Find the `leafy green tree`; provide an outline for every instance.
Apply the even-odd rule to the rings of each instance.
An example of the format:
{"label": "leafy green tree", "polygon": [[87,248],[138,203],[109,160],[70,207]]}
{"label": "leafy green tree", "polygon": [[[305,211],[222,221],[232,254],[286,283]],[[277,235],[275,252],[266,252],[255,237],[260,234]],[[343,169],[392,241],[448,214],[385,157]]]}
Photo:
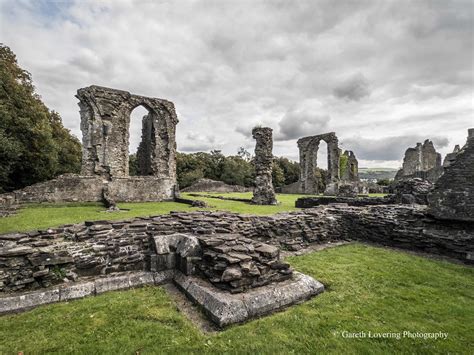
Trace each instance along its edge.
{"label": "leafy green tree", "polygon": [[285,177],[284,172],[280,165],[275,161],[274,160],[272,167],[272,178],[273,186],[276,188],[281,187],[285,185]]}
{"label": "leafy green tree", "polygon": [[378,179],[377,181],[377,185],[382,186],[389,186],[391,184],[391,180],[389,179]]}
{"label": "leafy green tree", "polygon": [[274,157],[274,167],[277,166],[283,171],[284,180],[285,180],[283,185],[288,185],[298,181],[299,180],[300,170],[299,163],[290,160],[284,157]]}
{"label": "leafy green tree", "polygon": [[[254,165],[249,153],[241,147],[238,152],[237,156],[224,156],[221,151],[215,150],[208,153],[204,152],[190,153],[192,154],[180,153],[177,154],[177,169],[178,183],[181,188],[189,186],[201,178],[206,178],[223,182],[233,185],[239,185],[249,187],[254,185],[255,173]],[[273,183],[275,187],[280,187],[298,181],[299,177],[299,164],[282,157],[274,157],[274,162],[272,170]]]}
{"label": "leafy green tree", "polygon": [[253,164],[244,160],[239,156],[231,156],[226,158],[223,164],[220,180],[228,184],[233,185],[239,185],[248,187],[253,185],[255,176]]}
{"label": "leafy green tree", "polygon": [[15,54],[6,46],[0,43],[0,162],[0,191],[9,191],[49,179],[59,174],[67,172],[78,172],[80,168],[81,153],[80,142],[63,127],[59,114],[49,111],[35,92],[30,73],[20,67],[17,62]]}

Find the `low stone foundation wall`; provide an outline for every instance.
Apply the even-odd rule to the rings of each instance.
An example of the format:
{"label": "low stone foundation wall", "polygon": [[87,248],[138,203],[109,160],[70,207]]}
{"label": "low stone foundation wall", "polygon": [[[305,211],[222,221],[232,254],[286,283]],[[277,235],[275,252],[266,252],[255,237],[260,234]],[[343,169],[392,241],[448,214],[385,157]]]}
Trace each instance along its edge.
{"label": "low stone foundation wall", "polygon": [[164,270],[174,267],[163,262],[152,261],[152,255],[160,254],[155,250],[156,238],[177,233],[187,233],[199,237],[214,234],[238,234],[254,241],[278,246],[288,250],[298,250],[314,243],[324,243],[329,241],[356,240],[373,242],[378,244],[437,254],[455,258],[467,263],[474,263],[474,225],[469,223],[439,221],[427,216],[426,207],[414,205],[386,205],[362,207],[327,206],[301,211],[270,216],[253,216],[222,212],[178,212],[159,216],[121,221],[97,221],[26,233],[16,233],[0,235],[0,292],[15,292],[35,289],[78,280],[82,278],[127,271],[151,270],[156,271]]}
{"label": "low stone foundation wall", "polygon": [[98,202],[102,201],[102,193],[104,188],[107,187],[109,196],[117,202],[141,202],[171,200],[173,199],[175,186],[171,180],[158,178],[151,176],[133,176],[125,178],[113,178],[109,181],[97,176],[84,176],[72,174],[66,174],[51,180],[35,184],[13,192],[0,195],[0,206],[4,200],[7,204],[30,203],[55,202]]}
{"label": "low stone foundation wall", "polygon": [[295,207],[300,208],[311,208],[338,203],[339,204],[346,204],[349,206],[361,206],[382,205],[386,205],[392,203],[392,197],[331,197],[306,197],[298,198],[295,203]]}

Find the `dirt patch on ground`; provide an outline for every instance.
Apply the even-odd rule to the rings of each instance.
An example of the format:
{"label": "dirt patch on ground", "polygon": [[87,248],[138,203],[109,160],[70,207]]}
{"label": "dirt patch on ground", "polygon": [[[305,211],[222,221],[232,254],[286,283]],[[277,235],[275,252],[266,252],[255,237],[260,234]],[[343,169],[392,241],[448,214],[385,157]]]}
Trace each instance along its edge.
{"label": "dirt patch on ground", "polygon": [[218,332],[218,328],[209,320],[206,317],[199,308],[199,307],[193,304],[173,283],[168,283],[162,286],[171,297],[175,303],[179,311],[185,315],[189,320],[203,332],[208,333],[214,333]]}

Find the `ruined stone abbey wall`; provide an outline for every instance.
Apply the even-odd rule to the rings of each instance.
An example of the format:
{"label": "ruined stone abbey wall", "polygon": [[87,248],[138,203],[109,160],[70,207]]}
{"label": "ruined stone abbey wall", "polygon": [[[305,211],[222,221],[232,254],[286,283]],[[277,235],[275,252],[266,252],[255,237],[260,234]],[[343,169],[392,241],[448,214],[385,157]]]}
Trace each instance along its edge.
{"label": "ruined stone abbey wall", "polygon": [[[102,201],[105,190],[112,200],[119,202],[135,202],[173,200],[177,189],[176,176],[176,125],[178,121],[173,103],[162,99],[152,98],[130,94],[129,92],[96,86],[78,89],[77,97],[80,101],[81,127],[83,135],[83,147],[81,175],[66,174],[51,180],[35,184],[14,192],[1,195],[0,201],[15,201],[10,203],[39,202],[97,202]],[[129,138],[130,114],[134,108],[141,105],[150,112],[142,120],[142,140],[137,153],[140,176],[129,177]]]}
{"label": "ruined stone abbey wall", "polygon": [[428,201],[430,205],[430,213],[440,219],[456,220],[470,222],[474,222],[474,128],[468,129],[467,143],[455,156],[445,168],[444,174],[438,180],[432,193],[428,194]]}

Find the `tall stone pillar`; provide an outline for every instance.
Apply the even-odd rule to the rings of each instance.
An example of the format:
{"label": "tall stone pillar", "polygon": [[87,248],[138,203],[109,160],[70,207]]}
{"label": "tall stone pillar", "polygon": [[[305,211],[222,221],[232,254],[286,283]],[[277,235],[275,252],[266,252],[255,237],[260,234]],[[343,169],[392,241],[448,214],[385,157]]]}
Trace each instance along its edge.
{"label": "tall stone pillar", "polygon": [[275,205],[277,202],[272,182],[272,163],[273,159],[272,150],[273,146],[272,133],[272,129],[267,127],[257,127],[252,130],[253,139],[256,139],[255,158],[255,165],[256,173],[254,194],[252,200],[253,204],[264,205]]}

